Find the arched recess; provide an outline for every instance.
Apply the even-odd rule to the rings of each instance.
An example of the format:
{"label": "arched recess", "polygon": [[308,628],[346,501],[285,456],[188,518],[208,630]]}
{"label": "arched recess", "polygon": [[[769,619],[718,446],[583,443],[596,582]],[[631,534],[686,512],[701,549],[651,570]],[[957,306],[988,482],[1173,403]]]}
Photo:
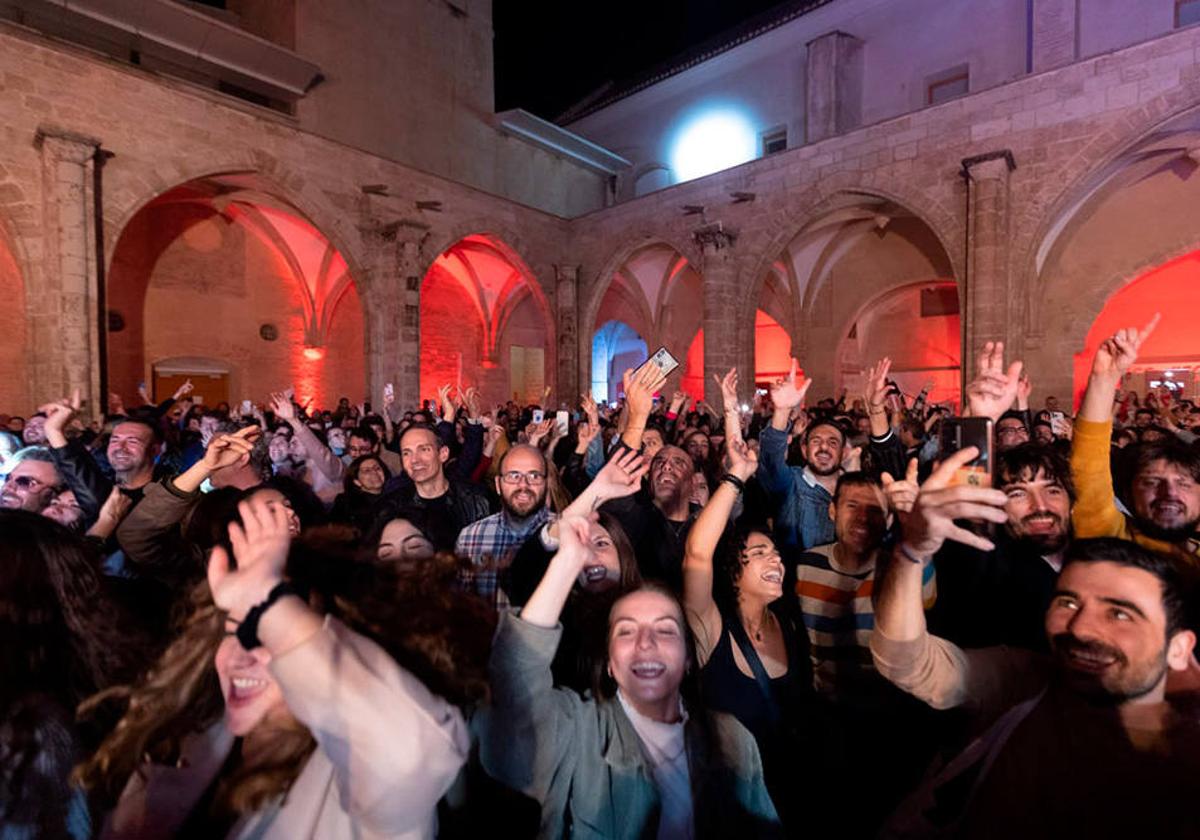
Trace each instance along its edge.
{"label": "arched recess", "polygon": [[861,392],[863,370],[883,357],[892,359],[891,376],[910,401],[926,384],[933,384],[928,398],[933,402],[958,403],[961,389],[961,323],[958,309],[957,288],[953,282],[935,282],[908,285],[885,292],[866,302],[855,314],[849,328],[839,343],[836,366],[841,376],[840,383],[856,394]]}
{"label": "arched recess", "polygon": [[[1031,301],[1027,324],[1036,355],[1026,360],[1043,373],[1035,385],[1040,393],[1062,395],[1080,390],[1079,366],[1093,349],[1089,333],[1103,313],[1121,313],[1119,299],[1129,304],[1149,300],[1142,295],[1121,297],[1122,289],[1136,281],[1143,288],[1171,289],[1170,296],[1151,301],[1168,316],[1187,311],[1180,302],[1189,295],[1187,283],[1175,286],[1141,282],[1177,259],[1188,257],[1200,247],[1200,236],[1194,222],[1200,209],[1200,112],[1193,112],[1168,121],[1115,156],[1082,182],[1056,214],[1049,218],[1035,252],[1026,297]],[[1185,260],[1167,274],[1174,277],[1192,263]],[[1077,353],[1075,364],[1069,368],[1065,358]]]}
{"label": "arched recess", "polygon": [[[843,384],[854,387],[862,365],[874,362],[872,358],[839,363],[839,348],[866,305],[904,287],[922,282],[953,290],[955,285],[952,261],[940,235],[923,218],[893,198],[855,191],[840,194],[821,204],[821,212],[807,220],[771,260],[761,262],[762,272],[750,285],[738,317],[744,358],[756,351],[760,320],[750,314],[762,310],[787,330],[791,338],[791,350],[814,381],[811,393],[817,398],[830,395]],[[957,295],[949,295],[943,305],[953,305],[957,317]],[[920,322],[892,324],[898,333]]]}
{"label": "arched recess", "polygon": [[28,346],[25,292],[25,284],[15,256],[8,244],[7,236],[0,232],[0,299],[5,303],[0,309],[0,412],[28,416],[34,409],[29,388],[37,349]]}
{"label": "arched recess", "polygon": [[543,388],[553,380],[554,343],[551,311],[540,286],[507,244],[489,234],[469,234],[451,245],[436,258],[422,281],[420,323],[420,394],[428,399],[443,384],[479,387],[488,404],[513,399],[541,403]]}
{"label": "arched recess", "polygon": [[366,395],[365,329],[363,307],[348,262],[328,238],[268,180],[253,172],[231,172],[200,177],[164,191],[134,213],[116,238],[106,282],[109,311],[108,362],[110,388],[131,396],[140,380],[151,384],[154,362],[171,357],[215,358],[229,365],[230,398],[262,400],[269,391],[294,386],[298,400],[329,407],[342,395],[357,401]]}
{"label": "arched recess", "polygon": [[1082,396],[1093,357],[1100,344],[1118,330],[1130,326],[1143,326],[1157,314],[1161,315],[1160,323],[1142,347],[1127,387],[1144,392],[1151,382],[1175,380],[1190,399],[1200,394],[1200,333],[1196,328],[1195,314],[1200,311],[1200,250],[1196,250],[1151,269],[1129,282],[1108,298],[1103,308],[1090,325],[1082,351],[1074,354],[1073,382],[1076,399]]}
{"label": "arched recess", "polygon": [[623,321],[613,320],[605,323],[595,332],[592,343],[592,369],[591,394],[597,402],[615,401],[621,390],[623,372],[638,365],[648,357],[647,343],[637,331]]}
{"label": "arched recess", "polygon": [[596,303],[586,323],[594,335],[608,322],[616,320],[626,323],[644,339],[649,353],[664,345],[681,363],[681,371],[668,380],[667,388],[674,390],[680,378],[689,375],[686,360],[688,350],[703,321],[703,290],[701,278],[687,258],[672,245],[655,240],[630,251],[612,269],[612,273],[604,279],[602,294],[595,296]]}

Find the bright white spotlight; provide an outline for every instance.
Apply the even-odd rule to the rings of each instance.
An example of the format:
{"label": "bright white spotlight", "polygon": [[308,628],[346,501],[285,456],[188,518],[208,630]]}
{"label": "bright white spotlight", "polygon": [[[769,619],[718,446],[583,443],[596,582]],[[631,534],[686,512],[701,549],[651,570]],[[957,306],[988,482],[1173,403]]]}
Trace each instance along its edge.
{"label": "bright white spotlight", "polygon": [[685,124],[678,134],[672,152],[672,168],[679,181],[690,180],[752,160],[757,156],[757,135],[753,127],[743,115],[731,108],[704,112]]}

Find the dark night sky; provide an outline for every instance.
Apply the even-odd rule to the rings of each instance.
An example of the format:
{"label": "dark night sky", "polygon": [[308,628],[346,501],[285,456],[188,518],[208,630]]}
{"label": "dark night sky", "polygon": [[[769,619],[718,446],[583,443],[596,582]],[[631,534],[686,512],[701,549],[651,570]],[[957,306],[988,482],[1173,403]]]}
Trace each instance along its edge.
{"label": "dark night sky", "polygon": [[781,4],[779,0],[604,0],[598,3],[581,0],[493,0],[496,110],[519,107],[550,120],[608,80],[618,81],[629,78],[750,17]]}

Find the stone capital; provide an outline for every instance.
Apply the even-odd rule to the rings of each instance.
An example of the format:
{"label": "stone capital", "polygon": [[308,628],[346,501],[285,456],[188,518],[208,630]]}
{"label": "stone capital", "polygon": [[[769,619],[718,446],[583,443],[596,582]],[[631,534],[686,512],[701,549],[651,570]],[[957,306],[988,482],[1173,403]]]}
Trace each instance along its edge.
{"label": "stone capital", "polygon": [[35,138],[35,146],[41,150],[44,155],[52,159],[81,165],[92,159],[101,143],[98,139],[72,132],[48,127],[38,128]]}
{"label": "stone capital", "polygon": [[1008,175],[1017,167],[1012,152],[1006,149],[974,156],[962,160],[962,170],[972,181],[1000,180],[1007,179]]}

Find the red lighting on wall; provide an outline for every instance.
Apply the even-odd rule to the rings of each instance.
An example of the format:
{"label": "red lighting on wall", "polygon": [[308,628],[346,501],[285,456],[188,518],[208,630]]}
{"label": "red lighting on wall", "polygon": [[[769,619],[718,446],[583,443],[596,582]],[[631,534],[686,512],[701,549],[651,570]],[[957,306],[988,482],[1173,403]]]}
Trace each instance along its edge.
{"label": "red lighting on wall", "polygon": [[1138,361],[1141,367],[1194,367],[1200,360],[1200,336],[1195,329],[1194,316],[1200,307],[1200,250],[1155,267],[1129,283],[1111,296],[1089,331],[1083,352],[1075,354],[1074,363],[1075,400],[1077,405],[1085,387],[1093,358],[1100,343],[1118,330],[1129,326],[1142,327],[1157,313],[1161,313],[1162,321],[1140,349]]}

